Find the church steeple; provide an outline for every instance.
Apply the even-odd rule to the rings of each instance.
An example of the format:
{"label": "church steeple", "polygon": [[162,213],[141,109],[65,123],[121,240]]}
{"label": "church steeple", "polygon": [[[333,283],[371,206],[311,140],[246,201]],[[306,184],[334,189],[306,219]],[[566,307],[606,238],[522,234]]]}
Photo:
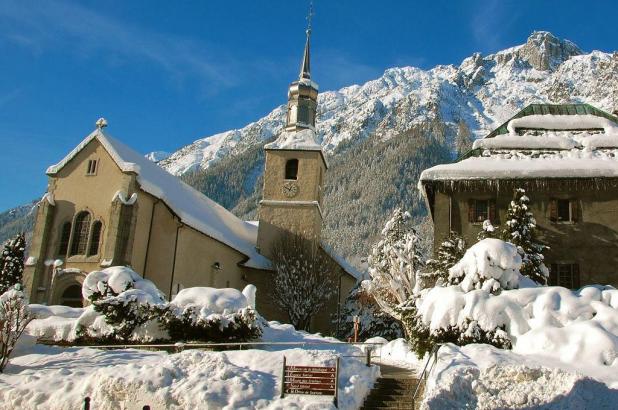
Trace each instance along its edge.
{"label": "church steeple", "polygon": [[291,83],[289,87],[288,96],[288,107],[286,125],[286,130],[290,131],[304,129],[314,129],[316,116],[317,107],[318,85],[311,80],[310,61],[310,44],[312,28],[311,21],[313,10],[311,6],[308,18],[308,25],[306,31],[306,42],[298,80]]}

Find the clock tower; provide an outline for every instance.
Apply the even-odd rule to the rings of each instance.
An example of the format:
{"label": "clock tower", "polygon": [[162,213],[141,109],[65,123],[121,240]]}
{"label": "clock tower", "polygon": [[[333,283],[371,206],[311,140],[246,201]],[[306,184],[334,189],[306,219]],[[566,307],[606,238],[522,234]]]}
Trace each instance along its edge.
{"label": "clock tower", "polygon": [[322,210],[323,182],[327,167],[321,146],[317,141],[315,127],[318,91],[318,85],[311,80],[310,67],[310,47],[311,25],[306,32],[306,43],[299,78],[289,85],[286,125],[274,142],[265,145],[265,165],[263,195],[259,209],[259,224],[257,244],[261,253],[270,258],[273,244],[287,233],[299,234],[309,239],[320,239],[322,220]]}

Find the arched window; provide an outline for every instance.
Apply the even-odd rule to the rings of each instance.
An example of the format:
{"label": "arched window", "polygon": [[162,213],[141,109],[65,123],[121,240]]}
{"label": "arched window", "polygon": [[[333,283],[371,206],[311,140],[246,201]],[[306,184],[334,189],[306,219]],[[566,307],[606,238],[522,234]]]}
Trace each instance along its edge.
{"label": "arched window", "polygon": [[93,255],[97,255],[99,251],[100,239],[102,228],[102,222],[97,220],[93,222],[91,230],[91,236],[89,248],[88,252],[88,256]]}
{"label": "arched window", "polygon": [[66,256],[68,249],[71,232],[71,222],[65,222],[61,228],[59,246],[58,252],[58,256]]}
{"label": "arched window", "polygon": [[83,307],[82,290],[81,285],[75,284],[66,288],[62,294],[61,299],[61,304],[66,306],[73,307]]}
{"label": "arched window", "polygon": [[297,179],[298,169],[298,159],[290,159],[286,161],[285,172],[285,179],[295,180]]}
{"label": "arched window", "polygon": [[71,249],[71,255],[84,255],[86,251],[90,226],[90,220],[91,218],[89,213],[85,211],[78,213],[76,218],[73,233],[73,237]]}

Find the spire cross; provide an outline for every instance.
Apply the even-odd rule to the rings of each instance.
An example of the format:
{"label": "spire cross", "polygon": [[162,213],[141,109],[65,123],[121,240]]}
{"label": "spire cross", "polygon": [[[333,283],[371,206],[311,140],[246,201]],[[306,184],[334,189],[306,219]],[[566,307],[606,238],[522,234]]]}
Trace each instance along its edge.
{"label": "spire cross", "polygon": [[308,13],[307,18],[306,17],[308,23],[307,26],[307,31],[306,29],[308,36],[311,32],[312,28],[312,18],[314,14],[313,7],[313,0],[311,0],[309,5],[309,9]]}

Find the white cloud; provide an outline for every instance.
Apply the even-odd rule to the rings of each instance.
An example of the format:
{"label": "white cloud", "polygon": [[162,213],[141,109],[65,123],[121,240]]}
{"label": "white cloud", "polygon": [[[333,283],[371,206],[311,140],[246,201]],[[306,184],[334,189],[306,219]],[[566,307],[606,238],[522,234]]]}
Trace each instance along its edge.
{"label": "white cloud", "polygon": [[222,51],[190,39],[151,31],[113,18],[104,13],[75,4],[62,1],[45,1],[27,6],[22,2],[4,3],[0,10],[0,34],[13,43],[30,49],[37,54],[41,54],[50,48],[59,47],[68,49],[82,57],[101,60],[104,64],[108,58],[112,64],[129,63],[138,59],[145,60],[167,71],[177,79],[181,79],[187,76],[198,76],[216,88],[234,86],[237,79],[235,73],[239,68],[235,60]]}

